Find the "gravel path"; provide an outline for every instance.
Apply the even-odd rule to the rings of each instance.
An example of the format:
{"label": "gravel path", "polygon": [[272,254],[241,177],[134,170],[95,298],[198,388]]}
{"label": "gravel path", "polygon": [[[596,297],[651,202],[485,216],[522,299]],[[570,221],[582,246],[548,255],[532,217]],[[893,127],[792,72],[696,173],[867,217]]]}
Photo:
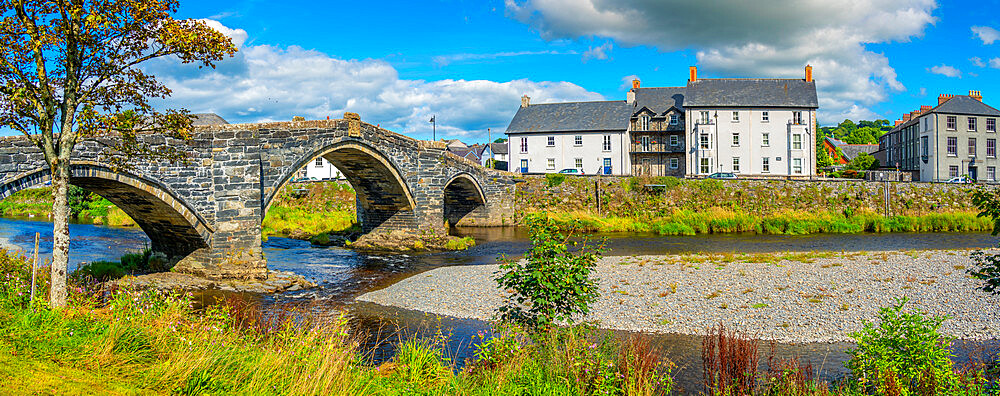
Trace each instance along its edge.
{"label": "gravel path", "polygon": [[[601,297],[586,320],[596,321],[601,328],[661,333],[702,334],[705,328],[720,322],[748,330],[761,338],[783,342],[833,342],[850,340],[847,334],[860,329],[864,320],[873,320],[879,307],[891,305],[897,297],[906,296],[912,300],[908,307],[951,317],[943,325],[942,332],[964,339],[1000,339],[1000,298],[978,290],[979,281],[968,277],[964,268],[971,266],[970,250],[860,253],[797,253],[748,256],[714,255],[606,257],[600,261],[595,274],[600,280]],[[503,299],[492,278],[498,265],[443,267],[412,276],[389,287],[360,296],[358,300],[457,317],[489,320]]]}

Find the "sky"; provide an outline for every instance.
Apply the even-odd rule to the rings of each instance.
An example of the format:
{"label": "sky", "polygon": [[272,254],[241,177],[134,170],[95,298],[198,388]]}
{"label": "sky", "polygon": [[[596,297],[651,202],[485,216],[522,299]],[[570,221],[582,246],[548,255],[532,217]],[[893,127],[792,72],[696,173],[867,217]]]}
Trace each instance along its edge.
{"label": "sky", "polygon": [[931,0],[853,0],[842,2],[823,0],[740,0],[690,1],[657,0],[335,1],[183,1],[176,17],[200,19],[231,37],[240,50],[235,57],[221,62],[215,70],[182,65],[173,60],[160,60],[145,66],[174,91],[171,98],[158,105],[219,114],[231,123],[290,120],[294,115],[311,119],[340,118],[345,111],[358,112],[364,121],[417,138],[431,138],[430,116],[436,116],[437,138],[458,138],[471,143],[501,136],[526,93],[533,103],[594,100],[623,100],[634,77],[645,87],[686,85],[689,66],[698,66],[700,78],[729,77],[802,78],[805,64],[813,65],[820,103],[818,114],[821,125],[833,125],[845,119],[895,119],[921,105],[936,105],[938,93],[967,94],[969,90],[981,90],[986,104],[1000,105],[1000,0],[935,2]]}

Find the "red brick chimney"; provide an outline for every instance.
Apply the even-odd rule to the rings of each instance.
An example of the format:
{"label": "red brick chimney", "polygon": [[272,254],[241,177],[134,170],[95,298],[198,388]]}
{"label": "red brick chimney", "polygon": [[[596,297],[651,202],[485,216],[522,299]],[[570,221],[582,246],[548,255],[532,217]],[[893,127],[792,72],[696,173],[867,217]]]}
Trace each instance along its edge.
{"label": "red brick chimney", "polygon": [[948,94],[940,94],[938,100],[938,105],[940,105],[944,103],[948,100],[955,96],[954,95]]}
{"label": "red brick chimney", "polygon": [[969,90],[969,96],[981,102],[982,102],[982,95],[980,91]]}
{"label": "red brick chimney", "polygon": [[920,113],[923,114],[927,112],[933,108],[931,106],[923,105],[922,105],[920,109]]}
{"label": "red brick chimney", "polygon": [[812,70],[812,66],[807,64],[805,68],[805,81],[807,82],[811,82],[813,81]]}
{"label": "red brick chimney", "polygon": [[902,122],[904,123],[910,121],[911,117],[911,114],[909,113],[905,113],[907,114],[903,114],[902,118]]}
{"label": "red brick chimney", "polygon": [[636,78],[632,80],[632,88],[635,89],[636,89],[640,88],[640,80]]}
{"label": "red brick chimney", "polygon": [[689,82],[693,82],[697,81],[697,67],[695,66],[690,66],[689,69]]}
{"label": "red brick chimney", "polygon": [[524,108],[528,107],[530,104],[530,97],[525,94],[521,98],[521,107]]}
{"label": "red brick chimney", "polygon": [[899,125],[903,123],[903,121],[898,119],[896,120],[895,121],[894,127],[898,127]]}

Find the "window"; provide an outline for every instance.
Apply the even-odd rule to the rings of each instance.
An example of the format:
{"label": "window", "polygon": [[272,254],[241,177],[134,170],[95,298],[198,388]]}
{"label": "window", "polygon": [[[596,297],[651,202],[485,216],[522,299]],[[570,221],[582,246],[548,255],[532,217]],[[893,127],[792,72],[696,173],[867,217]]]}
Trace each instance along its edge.
{"label": "window", "polygon": [[927,131],[929,128],[929,117],[924,117],[922,120],[923,127],[922,129],[923,131]]}
{"label": "window", "polygon": [[762,160],[762,173],[769,173],[770,171],[769,162],[770,164],[769,157],[763,157]]}
{"label": "window", "polygon": [[739,122],[739,112],[737,111],[733,111],[732,114],[732,122]]}
{"label": "window", "polygon": [[995,158],[996,156],[996,139],[987,139],[986,142],[986,156],[991,158]]}
{"label": "window", "polygon": [[928,158],[929,148],[929,139],[927,136],[923,136],[920,143],[922,156],[926,158],[927,156]]}
{"label": "window", "polygon": [[732,146],[739,146],[740,144],[740,136],[738,132],[734,132],[732,135]]}
{"label": "window", "polygon": [[763,133],[762,136],[762,146],[769,146],[769,133]]}
{"label": "window", "polygon": [[550,147],[554,147],[555,145],[555,140],[554,136],[548,136],[547,139],[547,146]]}
{"label": "window", "polygon": [[796,158],[792,160],[793,162],[793,173],[798,174],[802,174],[802,159],[800,158]]}
{"label": "window", "polygon": [[769,120],[769,112],[767,111],[763,111],[761,114],[761,121],[764,122],[768,122]]}
{"label": "window", "polygon": [[956,130],[957,128],[957,116],[947,116],[946,121],[946,126],[947,130]]}
{"label": "window", "polygon": [[520,139],[520,152],[523,153],[527,153],[528,151],[528,140],[525,136]]}
{"label": "window", "polygon": [[679,137],[676,135],[671,135],[669,139],[670,139],[670,145],[673,146],[678,146],[679,144]]}
{"label": "window", "polygon": [[996,167],[992,166],[988,166],[990,167],[987,167],[987,180],[992,181],[996,181]]}
{"label": "window", "polygon": [[670,125],[677,125],[679,121],[679,118],[677,114],[671,114],[670,117]]}
{"label": "window", "polygon": [[581,158],[575,158],[574,162],[575,166],[575,168],[580,169],[584,168],[583,167],[583,159]]}
{"label": "window", "polygon": [[314,167],[317,168],[323,168],[324,166],[323,162],[323,158],[318,158],[315,160]]}
{"label": "window", "polygon": [[986,121],[986,131],[989,132],[996,132],[996,119],[992,118],[987,118]]}
{"label": "window", "polygon": [[802,148],[802,135],[800,134],[793,134],[792,137],[792,149],[797,150],[801,150]]}
{"label": "window", "polygon": [[708,124],[709,122],[709,111],[702,111],[700,112],[701,120],[700,118],[700,123],[704,124]]}
{"label": "window", "polygon": [[703,149],[710,149],[710,138],[709,134],[705,133],[704,133],[700,135],[700,148]]}
{"label": "window", "polygon": [[643,136],[642,135],[641,140],[642,151],[646,152],[651,151],[650,138],[649,136]]}
{"label": "window", "polygon": [[976,131],[977,129],[977,118],[973,117],[968,117],[968,130],[971,131]]}
{"label": "window", "polygon": [[547,158],[546,167],[546,169],[550,170],[554,170],[555,168],[555,158]]}
{"label": "window", "polygon": [[604,135],[603,138],[603,143],[602,147],[603,151],[611,151],[612,147],[611,142],[611,135]]}
{"label": "window", "polygon": [[581,135],[577,135],[575,136],[574,137],[574,146],[582,146],[583,142],[582,136]]}
{"label": "window", "polygon": [[957,137],[948,137],[947,140],[947,155],[952,156],[957,156]]}
{"label": "window", "polygon": [[740,158],[735,156],[732,160],[732,172],[735,173],[739,173],[740,171]]}
{"label": "window", "polygon": [[639,118],[639,130],[649,130],[649,122],[650,118],[649,117],[644,115]]}
{"label": "window", "polygon": [[959,167],[954,165],[950,166],[949,167],[949,177],[953,178],[959,176]]}
{"label": "window", "polygon": [[802,117],[802,112],[800,111],[794,111],[793,114],[793,124],[797,125],[801,125],[804,124]]}
{"label": "window", "polygon": [[700,173],[706,174],[710,172],[710,159],[708,158],[701,158],[700,161]]}
{"label": "window", "polygon": [[679,165],[679,159],[677,158],[670,158],[669,163],[670,170],[671,169],[678,169]]}
{"label": "window", "polygon": [[968,154],[971,158],[976,156],[976,139],[974,138],[969,138],[968,141]]}

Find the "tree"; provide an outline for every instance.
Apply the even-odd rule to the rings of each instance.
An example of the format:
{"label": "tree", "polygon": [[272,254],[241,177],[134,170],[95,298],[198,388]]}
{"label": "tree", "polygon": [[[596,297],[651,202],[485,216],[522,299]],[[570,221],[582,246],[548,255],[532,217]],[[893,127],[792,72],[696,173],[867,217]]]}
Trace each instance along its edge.
{"label": "tree", "polygon": [[155,111],[148,100],[169,97],[170,90],[138,66],[155,58],[174,56],[184,62],[214,67],[214,63],[235,53],[236,48],[227,37],[200,21],[173,19],[178,5],[177,0],[0,0],[4,4],[0,29],[0,123],[24,134],[42,153],[51,173],[54,199],[53,214],[53,254],[50,303],[57,308],[66,303],[66,277],[70,237],[68,226],[68,194],[72,151],[78,142],[92,139],[103,145],[102,159],[115,169],[129,169],[137,159],[183,160],[182,152],[174,148],[144,144],[141,134],[154,133],[183,141],[190,139],[190,118],[186,110]]}
{"label": "tree", "polygon": [[506,143],[507,141],[507,139],[505,138],[498,138],[494,140],[493,143]]}
{"label": "tree", "polygon": [[863,170],[876,169],[880,166],[879,161],[869,154],[864,152],[860,153],[848,163],[847,168],[855,170]]}
{"label": "tree", "polygon": [[833,161],[829,154],[822,144],[817,147],[817,152],[816,167],[821,168],[829,167],[833,165]]}

